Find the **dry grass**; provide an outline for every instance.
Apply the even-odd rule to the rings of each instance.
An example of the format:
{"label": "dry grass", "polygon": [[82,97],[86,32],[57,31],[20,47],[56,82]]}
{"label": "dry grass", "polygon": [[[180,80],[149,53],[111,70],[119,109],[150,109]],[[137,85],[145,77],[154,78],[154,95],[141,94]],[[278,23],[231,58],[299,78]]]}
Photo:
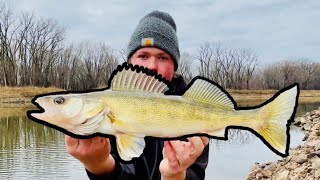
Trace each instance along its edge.
{"label": "dry grass", "polygon": [[[230,94],[230,95],[236,99],[266,99],[270,98],[279,91],[275,90],[239,90],[229,89],[227,90]],[[299,100],[306,101],[315,101],[319,102],[320,100],[320,90],[300,90]]]}
{"label": "dry grass", "polygon": [[49,88],[37,87],[0,87],[0,98],[31,98],[35,96],[35,95],[47,93],[52,92],[61,91],[65,91],[62,89],[50,87]]}
{"label": "dry grass", "polygon": [[0,87],[0,108],[10,108],[29,107],[33,107],[32,103],[31,105],[31,100],[34,96],[51,92],[64,91],[63,89],[48,87],[50,88],[32,87]]}
{"label": "dry grass", "polygon": [[21,107],[0,107],[0,117],[19,117],[26,116],[26,113],[27,111],[32,109],[33,108]]}
{"label": "dry grass", "polygon": [[[35,95],[59,91],[64,91],[64,89],[62,89],[51,87],[47,88],[39,87],[0,87],[0,98],[20,98],[18,97],[25,98],[31,98],[35,96]],[[228,92],[233,96],[254,97],[260,96],[261,97],[267,96],[271,96],[278,92],[277,90],[243,90],[227,89]],[[320,90],[301,90],[300,93],[300,97],[320,97]]]}
{"label": "dry grass", "polygon": [[[0,107],[4,108],[13,107],[34,107],[30,102],[32,98],[36,95],[43,94],[51,92],[64,91],[63,89],[55,88],[51,87],[47,88],[37,87],[0,87]],[[270,98],[279,91],[275,90],[242,90],[226,89],[230,94],[236,101],[257,100],[262,102]],[[300,93],[299,102],[320,102],[320,90],[301,90]]]}

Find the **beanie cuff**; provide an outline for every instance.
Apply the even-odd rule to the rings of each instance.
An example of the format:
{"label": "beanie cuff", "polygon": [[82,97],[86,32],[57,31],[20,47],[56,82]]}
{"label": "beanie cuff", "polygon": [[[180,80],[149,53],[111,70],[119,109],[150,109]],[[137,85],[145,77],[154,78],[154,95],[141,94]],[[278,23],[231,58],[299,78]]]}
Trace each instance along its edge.
{"label": "beanie cuff", "polygon": [[[147,47],[153,47],[158,48],[164,51],[169,54],[172,59],[174,63],[174,70],[176,71],[178,67],[178,63],[177,63],[180,58],[180,54],[179,49],[175,44],[173,40],[158,32],[150,31],[146,31],[137,35],[132,39],[131,40],[128,46],[130,50],[127,55],[127,60],[129,60],[135,52],[139,49]],[[153,42],[154,41],[152,46],[143,46],[140,41],[144,38],[153,38]],[[139,42],[141,43],[136,43]]]}

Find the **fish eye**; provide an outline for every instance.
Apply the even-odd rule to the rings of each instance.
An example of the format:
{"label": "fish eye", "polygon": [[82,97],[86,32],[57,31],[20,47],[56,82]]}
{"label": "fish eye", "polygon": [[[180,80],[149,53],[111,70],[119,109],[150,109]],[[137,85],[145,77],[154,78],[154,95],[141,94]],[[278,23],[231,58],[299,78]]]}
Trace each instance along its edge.
{"label": "fish eye", "polygon": [[53,100],[55,104],[60,105],[64,103],[65,99],[62,97],[58,97]]}

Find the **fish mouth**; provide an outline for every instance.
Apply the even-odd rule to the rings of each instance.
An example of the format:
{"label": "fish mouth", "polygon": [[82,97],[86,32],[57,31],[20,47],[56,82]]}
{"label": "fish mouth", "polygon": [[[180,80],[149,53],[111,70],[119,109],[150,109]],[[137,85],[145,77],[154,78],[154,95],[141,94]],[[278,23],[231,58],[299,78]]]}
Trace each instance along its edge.
{"label": "fish mouth", "polygon": [[33,120],[39,120],[36,122],[43,121],[47,122],[53,124],[55,124],[56,123],[52,123],[51,120],[53,116],[52,111],[52,107],[51,109],[47,101],[48,99],[45,97],[39,97],[34,99],[33,98],[32,102],[37,108],[38,109],[31,110],[27,112],[28,117]]}
{"label": "fish mouth", "polygon": [[32,102],[38,109],[34,109],[27,112],[27,115],[32,118],[30,119],[35,119],[45,121],[46,118],[45,118],[44,114],[47,114],[44,112],[46,112],[44,107],[43,106],[43,101],[39,98],[35,99],[33,99]]}
{"label": "fish mouth", "polygon": [[39,111],[38,109],[36,113],[35,111],[30,112],[30,116],[39,120],[44,120],[45,122],[45,119],[43,115],[44,115],[44,112],[39,112]]}

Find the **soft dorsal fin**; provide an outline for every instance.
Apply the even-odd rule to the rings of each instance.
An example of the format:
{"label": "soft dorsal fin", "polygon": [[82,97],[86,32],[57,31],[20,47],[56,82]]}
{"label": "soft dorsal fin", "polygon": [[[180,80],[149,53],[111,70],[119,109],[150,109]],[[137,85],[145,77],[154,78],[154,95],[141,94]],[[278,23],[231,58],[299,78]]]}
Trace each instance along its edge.
{"label": "soft dorsal fin", "polygon": [[204,103],[217,106],[234,109],[234,104],[230,98],[228,97],[226,93],[222,91],[219,87],[212,83],[204,79],[197,78],[189,88],[183,95],[184,98],[192,99],[193,100]]}
{"label": "soft dorsal fin", "polygon": [[121,66],[118,66],[117,70],[113,72],[114,74],[112,79],[110,83],[111,90],[114,91],[136,91],[155,93],[162,93],[166,92],[169,88],[168,85],[168,81],[167,81],[159,75],[152,71],[149,71],[148,69],[141,66],[133,66],[130,64],[125,63]]}

